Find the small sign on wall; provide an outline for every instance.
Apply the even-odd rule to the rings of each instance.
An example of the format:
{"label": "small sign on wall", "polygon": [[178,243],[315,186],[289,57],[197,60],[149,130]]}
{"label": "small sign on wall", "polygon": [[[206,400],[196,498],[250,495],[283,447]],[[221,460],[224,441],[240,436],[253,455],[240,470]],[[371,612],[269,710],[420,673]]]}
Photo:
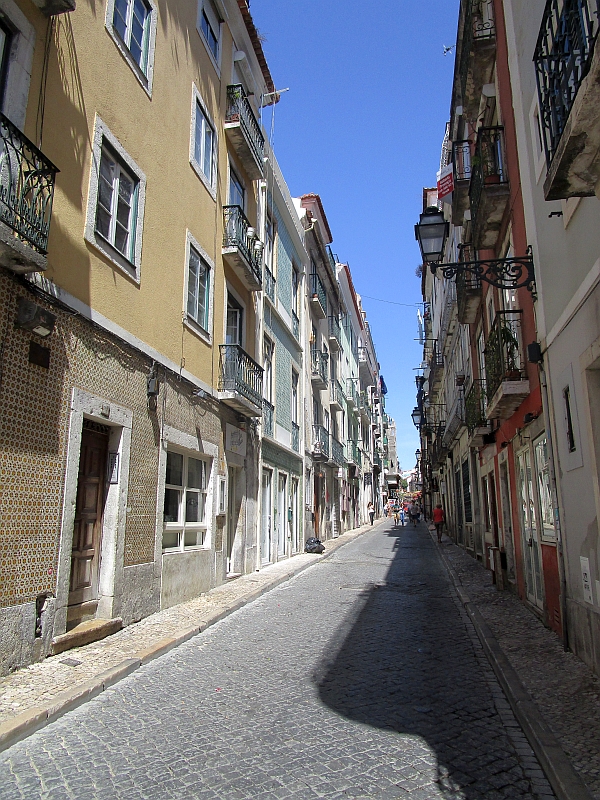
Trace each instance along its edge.
{"label": "small sign on wall", "polygon": [[592,588],[589,562],[589,558],[585,557],[580,557],[584,601],[593,604]]}
{"label": "small sign on wall", "polygon": [[107,479],[109,484],[117,484],[119,481],[119,452],[112,452],[108,454]]}
{"label": "small sign on wall", "polygon": [[247,436],[246,432],[230,424],[226,424],[226,449],[243,457],[246,457],[246,450]]}

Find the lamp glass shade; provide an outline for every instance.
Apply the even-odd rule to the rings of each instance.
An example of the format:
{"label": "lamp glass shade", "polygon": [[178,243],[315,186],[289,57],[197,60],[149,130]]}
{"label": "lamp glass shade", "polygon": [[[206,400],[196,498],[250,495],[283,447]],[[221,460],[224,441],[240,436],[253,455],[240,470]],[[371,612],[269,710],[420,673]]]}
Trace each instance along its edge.
{"label": "lamp glass shade", "polygon": [[445,247],[445,243],[448,233],[448,224],[444,219],[443,213],[435,207],[428,207],[420,216],[419,222],[415,227],[415,235],[419,245],[424,263],[436,263],[442,260]]}
{"label": "lamp glass shade", "polygon": [[415,407],[411,415],[413,422],[417,428],[418,426],[419,428],[421,421],[421,412],[419,408]]}

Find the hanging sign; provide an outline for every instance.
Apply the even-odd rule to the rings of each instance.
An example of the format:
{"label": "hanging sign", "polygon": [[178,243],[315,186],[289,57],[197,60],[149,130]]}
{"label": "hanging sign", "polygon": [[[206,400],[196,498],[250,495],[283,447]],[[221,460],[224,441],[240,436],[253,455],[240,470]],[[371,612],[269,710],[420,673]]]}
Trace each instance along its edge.
{"label": "hanging sign", "polygon": [[438,200],[443,200],[453,193],[454,185],[454,181],[453,164],[449,164],[437,173],[437,180]]}

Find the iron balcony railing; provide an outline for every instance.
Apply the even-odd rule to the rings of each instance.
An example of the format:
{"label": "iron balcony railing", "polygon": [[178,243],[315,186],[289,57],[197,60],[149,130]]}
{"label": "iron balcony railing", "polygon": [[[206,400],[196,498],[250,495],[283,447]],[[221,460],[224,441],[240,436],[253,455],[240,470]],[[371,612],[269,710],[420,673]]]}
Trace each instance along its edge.
{"label": "iron balcony railing", "polygon": [[382,460],[381,456],[378,452],[374,452],[373,459],[373,465],[381,470],[382,464]]}
{"label": "iron balcony railing", "polygon": [[443,354],[437,340],[434,339],[429,342],[427,361],[428,361],[430,373],[429,376],[429,382],[431,386],[441,375],[444,363]]}
{"label": "iron balcony railing", "polygon": [[246,95],[246,93],[242,85],[229,85],[227,88],[227,106],[225,119],[225,123],[239,122],[248,143],[257,162],[262,166],[264,157],[264,138]]}
{"label": "iron balcony railing", "polygon": [[367,392],[363,391],[358,394],[358,406],[360,410],[367,419],[370,421],[373,419],[372,412],[370,407]]}
{"label": "iron balcony railing", "polygon": [[224,229],[223,248],[236,247],[243,255],[253,273],[258,281],[262,283],[262,244],[256,236],[255,231],[239,206],[223,206],[224,218]]}
{"label": "iron balcony railing", "polygon": [[28,138],[0,112],[0,220],[15,232],[16,238],[26,243],[41,255],[47,255],[48,239],[54,190],[55,178],[58,170]]}
{"label": "iron balcony railing", "polygon": [[469,181],[471,177],[471,143],[467,140],[459,140],[452,143],[453,153],[454,177],[456,182],[463,181]]}
{"label": "iron balcony railing", "polygon": [[292,449],[296,452],[300,452],[300,428],[298,424],[292,421],[291,439],[291,443]]}
{"label": "iron balcony railing", "polygon": [[323,382],[328,383],[328,354],[313,348],[311,351],[312,375],[314,376],[318,376]]}
{"label": "iron balcony railing", "polygon": [[469,188],[469,195],[472,221],[476,223],[484,187],[508,183],[504,142],[504,128],[501,126],[481,127],[478,132],[474,156],[472,162],[471,182]]}
{"label": "iron balcony railing", "polygon": [[220,390],[236,392],[260,408],[263,402],[262,394],[263,384],[263,368],[252,359],[239,345],[226,344],[220,346]]}
{"label": "iron balcony railing", "polygon": [[291,314],[292,320],[292,331],[295,338],[299,341],[300,333],[300,324],[299,319],[295,311],[292,310]]}
{"label": "iron balcony railing", "polygon": [[[472,272],[462,271],[458,271],[456,277],[456,292],[459,322],[463,322],[463,317],[467,303],[474,294],[481,294],[482,285],[480,277]],[[460,247],[458,263],[466,263],[475,261],[475,252],[471,244],[465,244]]]}
{"label": "iron balcony railing", "polygon": [[336,402],[341,408],[345,409],[346,403],[346,397],[342,389],[340,382],[336,379],[331,381],[331,394],[332,400]]}
{"label": "iron balcony railing", "polygon": [[319,276],[315,271],[310,276],[310,290],[313,298],[317,297],[326,316],[327,310],[327,297],[325,288]]}
{"label": "iron balcony railing", "polygon": [[339,342],[341,342],[341,328],[339,322],[337,318],[333,316],[329,316],[328,321],[328,329],[330,338],[335,338]]}
{"label": "iron balcony railing", "polygon": [[331,457],[333,462],[339,466],[343,466],[345,462],[344,451],[343,444],[336,439],[332,435],[331,440]]}
{"label": "iron balcony railing", "polygon": [[275,303],[275,287],[276,281],[272,273],[268,267],[265,267],[264,274],[265,279],[264,282],[264,286],[265,292],[267,296],[271,301],[271,302]]}
{"label": "iron balcony railing", "polygon": [[501,383],[506,380],[517,381],[522,379],[525,364],[523,358],[521,329],[522,319],[522,310],[498,311],[486,342],[484,350],[486,389],[488,403],[493,397]]}
{"label": "iron balcony railing", "polygon": [[487,426],[487,419],[485,414],[486,404],[486,394],[485,381],[481,379],[474,380],[465,397],[465,423],[470,433],[476,428]]}
{"label": "iron balcony railing", "polygon": [[465,17],[459,65],[459,73],[463,101],[466,95],[468,75],[472,48],[479,43],[493,40],[495,36],[495,29],[493,13],[493,0],[463,0],[465,8]]}
{"label": "iron balcony railing", "polygon": [[351,463],[355,464],[360,467],[362,464],[362,456],[358,441],[348,440],[347,445],[347,461]]}
{"label": "iron balcony railing", "polygon": [[313,452],[320,454],[329,458],[329,433],[323,425],[315,424],[313,427]]}
{"label": "iron balcony railing", "polygon": [[330,246],[326,246],[329,263],[334,275],[336,274],[336,270],[337,258],[333,253]]}
{"label": "iron balcony railing", "polygon": [[272,438],[274,433],[274,406],[270,402],[263,398],[263,435],[268,436]]}
{"label": "iron balcony railing", "polygon": [[349,404],[357,408],[358,402],[358,395],[355,380],[349,378],[346,382],[346,397]]}
{"label": "iron balcony railing", "polygon": [[600,10],[595,0],[547,0],[534,55],[539,100],[542,135],[547,163],[551,163],[579,88],[589,69],[599,25],[598,16]]}
{"label": "iron balcony railing", "polygon": [[443,464],[448,451],[448,449],[444,442],[445,422],[439,422],[436,426],[434,432],[435,437],[432,448],[432,465],[435,467]]}

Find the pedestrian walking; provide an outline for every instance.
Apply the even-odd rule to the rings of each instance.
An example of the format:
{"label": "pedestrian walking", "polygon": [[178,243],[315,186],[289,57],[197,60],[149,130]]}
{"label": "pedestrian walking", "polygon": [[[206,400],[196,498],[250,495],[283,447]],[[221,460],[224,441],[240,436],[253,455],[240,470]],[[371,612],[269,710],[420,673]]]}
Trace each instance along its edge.
{"label": "pedestrian walking", "polygon": [[419,510],[413,500],[408,507],[409,519],[413,522],[413,526],[416,527],[419,514]]}
{"label": "pedestrian walking", "polygon": [[438,543],[442,543],[442,530],[444,525],[445,519],[445,513],[441,504],[438,504],[433,510],[432,516],[432,520],[436,530]]}
{"label": "pedestrian walking", "polygon": [[373,525],[375,512],[374,506],[372,502],[369,502],[367,508],[368,513],[370,520],[370,524]]}
{"label": "pedestrian walking", "polygon": [[405,512],[403,504],[400,508],[400,518],[402,527],[404,527],[405,521]]}

